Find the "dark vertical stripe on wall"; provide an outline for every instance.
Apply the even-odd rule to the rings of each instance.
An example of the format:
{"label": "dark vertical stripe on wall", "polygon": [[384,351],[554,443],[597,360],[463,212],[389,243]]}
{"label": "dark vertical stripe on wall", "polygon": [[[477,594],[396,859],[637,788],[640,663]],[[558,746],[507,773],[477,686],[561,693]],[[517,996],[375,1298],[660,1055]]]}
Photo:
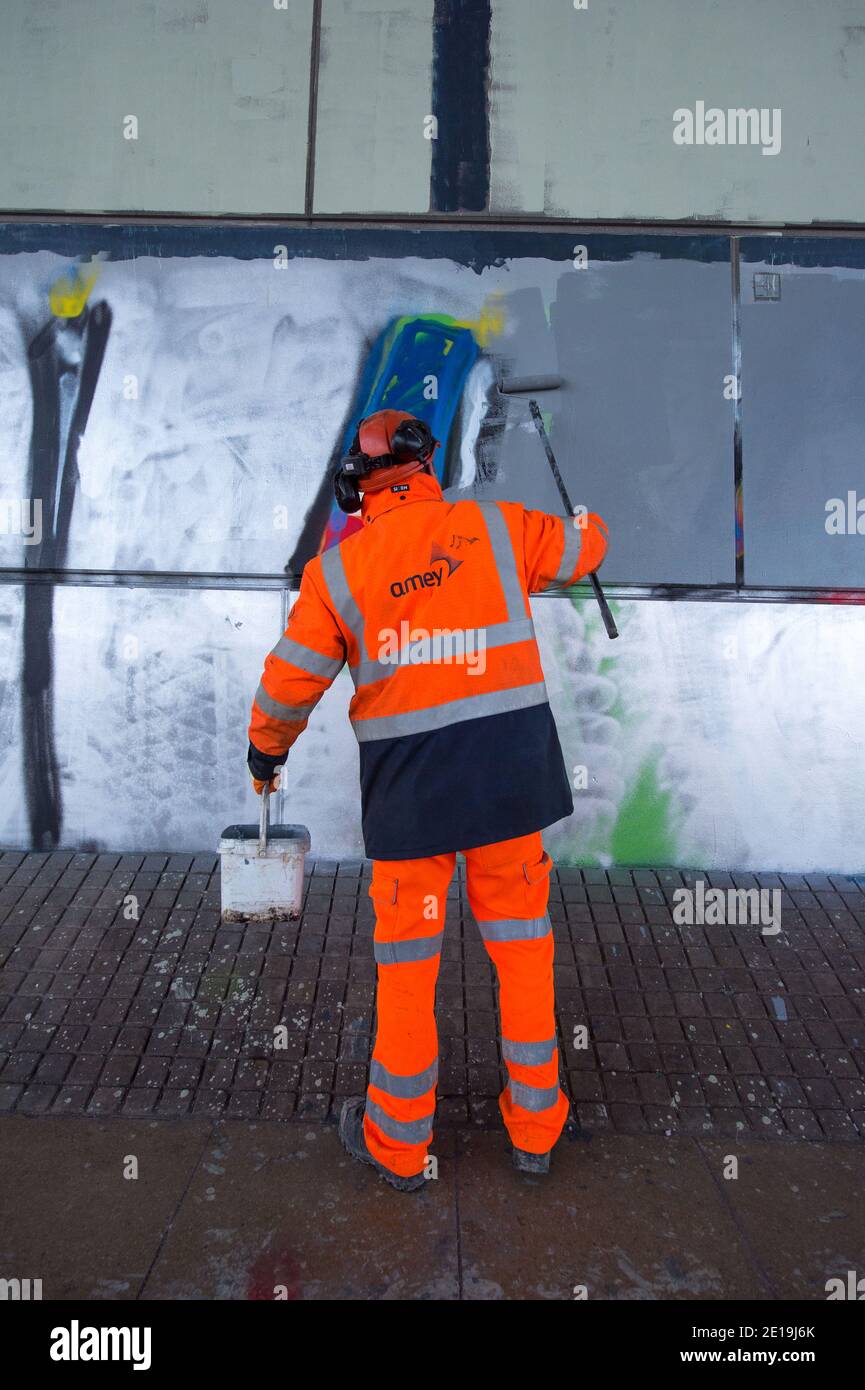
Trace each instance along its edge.
{"label": "dark vertical stripe on wall", "polygon": [[741,274],[740,241],[739,236],[732,236],[730,240],[733,356],[733,371],[736,383],[736,395],[734,404],[733,464],[734,478],[734,493],[735,581],[738,588],[744,586],[745,578],[744,498],[743,491],[742,410],[742,354],[741,331]]}
{"label": "dark vertical stripe on wall", "polygon": [[310,54],[307,151],[304,208],[306,217],[312,217],[314,213],[315,152],[316,146],[318,103],[318,89],[321,42],[321,16],[322,0],[314,0],[313,7]]}
{"label": "dark vertical stripe on wall", "polygon": [[[99,376],[112,320],[111,308],[102,300],[73,319],[50,318],[28,346],[33,412],[28,495],[42,503],[42,533],[40,543],[26,554],[25,568],[64,568],[78,480],[78,454]],[[21,695],[23,775],[33,849],[43,851],[54,849],[61,840],[63,817],[61,778],[54,734],[53,586],[26,586],[24,591],[22,680]],[[72,413],[65,419],[60,403],[65,393]]]}
{"label": "dark vertical stripe on wall", "polygon": [[432,111],[438,122],[437,139],[432,142],[431,210],[439,212],[484,211],[488,206],[490,177],[488,90],[490,52],[491,0],[435,0],[434,10]]}

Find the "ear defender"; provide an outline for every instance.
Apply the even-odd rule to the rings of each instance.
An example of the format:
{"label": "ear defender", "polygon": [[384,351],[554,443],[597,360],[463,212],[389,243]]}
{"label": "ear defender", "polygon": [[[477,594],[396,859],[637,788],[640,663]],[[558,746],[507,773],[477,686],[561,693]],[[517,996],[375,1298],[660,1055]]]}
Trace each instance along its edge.
{"label": "ear defender", "polygon": [[360,424],[356,431],[348,453],[344,455],[334,475],[334,494],[337,504],[342,511],[348,514],[356,513],[360,508],[361,500],[358,485],[358,479],[366,469],[367,463],[366,456],[361,452],[359,438]]}
{"label": "ear defender", "polygon": [[[360,420],[348,453],[344,455],[334,476],[334,497],[341,510],[350,514],[359,510],[361,505],[359,481],[376,469],[414,462],[421,462],[429,468],[434,451],[438,445],[426,421],[407,415],[394,428],[387,445],[388,451],[370,457],[361,447],[361,433],[368,419]],[[379,440],[384,444],[384,436],[381,430],[381,418],[386,412],[381,412],[371,418],[373,440],[377,431]]]}
{"label": "ear defender", "polygon": [[429,461],[438,443],[434,438],[428,424],[420,418],[408,417],[400,423],[392,435],[391,452],[398,462]]}
{"label": "ear defender", "polygon": [[342,511],[349,514],[357,512],[361,506],[361,498],[357,480],[346,476],[340,468],[334,475],[334,494],[337,504]]}

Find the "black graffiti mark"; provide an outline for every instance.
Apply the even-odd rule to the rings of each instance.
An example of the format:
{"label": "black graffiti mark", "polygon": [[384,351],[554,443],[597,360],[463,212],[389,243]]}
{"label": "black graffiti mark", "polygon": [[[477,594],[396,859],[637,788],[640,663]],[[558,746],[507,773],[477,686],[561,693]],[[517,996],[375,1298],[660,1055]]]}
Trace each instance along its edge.
{"label": "black graffiti mark", "polygon": [[291,589],[299,587],[302,572],[308,560],[317,554],[326,530],[334,500],[334,477],[341,464],[343,450],[342,443],[347,433],[349,421],[362,376],[363,366],[373,348],[373,339],[365,338],[356,367],[355,378],[351,385],[350,405],[338,425],[337,443],[333,445],[315,496],[306,513],[295,547],[284,568]]}
{"label": "black graffiti mark", "polygon": [[[58,570],[64,568],[78,475],[78,453],[99,376],[112,317],[109,307],[103,300],[70,320],[53,318],[38,333],[27,349],[33,405],[29,471],[29,497],[41,500],[42,530],[39,543],[25,548],[25,569]],[[47,850],[59,844],[62,827],[62,798],[54,735],[53,710],[53,584],[31,583],[24,587],[22,703],[22,739],[23,769],[32,847]]]}

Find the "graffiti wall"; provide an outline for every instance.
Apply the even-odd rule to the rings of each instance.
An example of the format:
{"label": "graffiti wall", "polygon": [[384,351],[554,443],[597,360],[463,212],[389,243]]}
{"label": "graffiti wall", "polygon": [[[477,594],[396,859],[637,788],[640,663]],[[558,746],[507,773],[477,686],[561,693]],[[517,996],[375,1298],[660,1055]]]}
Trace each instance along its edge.
{"label": "graffiti wall", "polygon": [[[28,226],[0,228],[0,578],[0,844],[122,849],[210,849],[227,823],[256,817],[245,763],[246,725],[263,658],[280,634],[305,560],[341,535],[327,476],[363,411],[398,404],[428,418],[440,440],[441,480],[448,496],[499,496],[558,511],[558,495],[524,399],[499,393],[501,379],[546,374],[561,383],[539,402],[573,500],[600,511],[611,527],[607,577],[622,637],[611,645],[588,597],[538,598],[534,608],[550,694],[575,786],[575,815],[549,832],[550,848],[566,862],[862,869],[863,749],[859,723],[865,664],[865,613],[852,599],[865,574],[854,537],[836,574],[815,569],[808,527],[825,535],[823,514],[784,520],[788,539],[811,557],[798,580],[787,549],[783,584],[816,585],[813,601],[792,603],[783,589],[747,603],[749,534],[735,449],[740,393],[724,391],[733,368],[731,247],[728,237],[445,232],[288,231],[266,228]],[[345,714],[351,687],[345,672],[321,702],[289,761],[278,817],[308,824],[317,856],[361,855],[356,748]],[[768,444],[761,443],[758,499],[765,513]],[[855,271],[829,260],[820,267],[829,286]],[[833,446],[841,477],[858,434]],[[755,332],[754,371],[764,348]]]}

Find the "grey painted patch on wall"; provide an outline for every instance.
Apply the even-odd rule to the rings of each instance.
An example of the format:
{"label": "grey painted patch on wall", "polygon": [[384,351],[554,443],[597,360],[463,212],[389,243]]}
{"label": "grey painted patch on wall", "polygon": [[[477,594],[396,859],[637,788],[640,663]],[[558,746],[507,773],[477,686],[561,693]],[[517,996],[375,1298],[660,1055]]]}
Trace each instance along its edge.
{"label": "grey painted patch on wall", "polygon": [[[865,533],[865,268],[750,263],[743,278],[742,329],[744,475],[745,575],[747,584],[777,586],[865,587],[865,534],[857,533],[857,502],[863,501],[862,526]],[[754,301],[750,276],[763,270],[781,274],[781,298],[775,301]],[[842,505],[844,529],[835,534],[826,530],[831,499]]]}
{"label": "grey painted patch on wall", "polygon": [[724,377],[731,372],[730,269],[724,262],[701,263],[637,255],[627,261],[595,263],[589,270],[562,274],[550,316],[564,385],[553,411],[552,440],[575,505],[582,501],[607,520],[613,540],[602,574],[607,581],[673,583],[733,583],[734,575],[733,405],[724,398]]}

